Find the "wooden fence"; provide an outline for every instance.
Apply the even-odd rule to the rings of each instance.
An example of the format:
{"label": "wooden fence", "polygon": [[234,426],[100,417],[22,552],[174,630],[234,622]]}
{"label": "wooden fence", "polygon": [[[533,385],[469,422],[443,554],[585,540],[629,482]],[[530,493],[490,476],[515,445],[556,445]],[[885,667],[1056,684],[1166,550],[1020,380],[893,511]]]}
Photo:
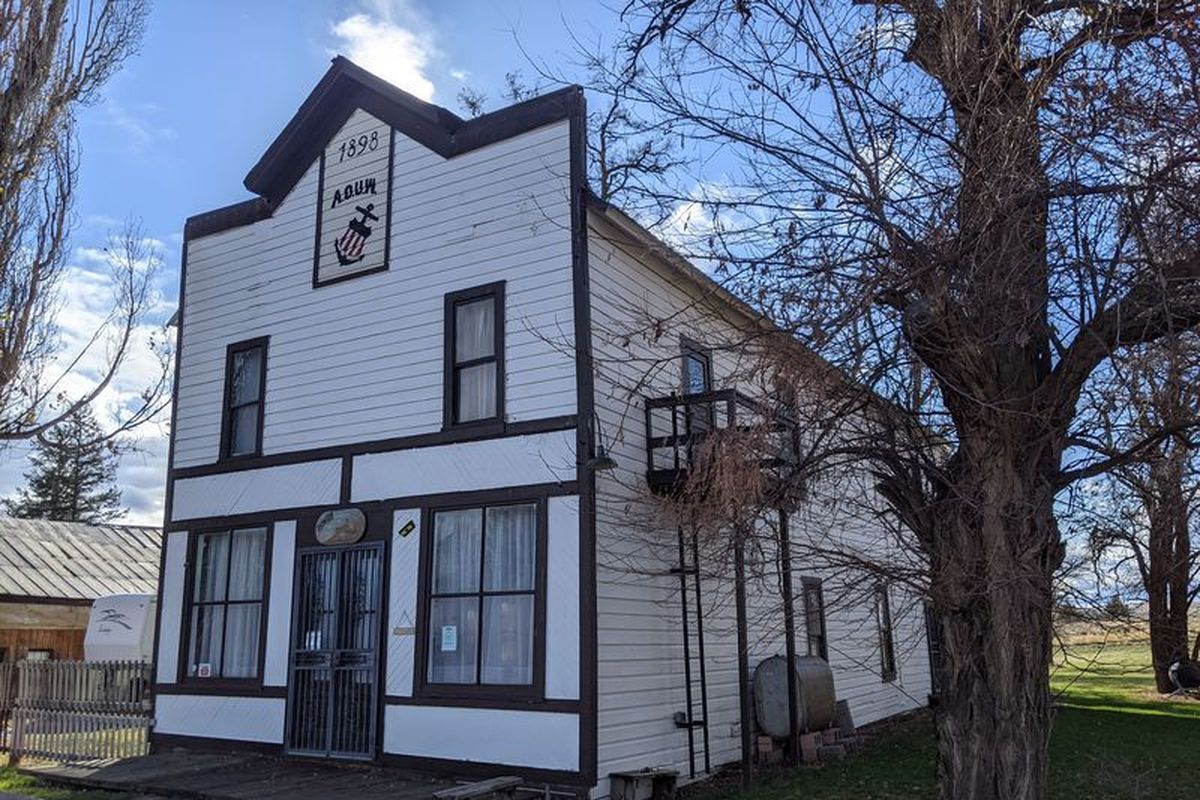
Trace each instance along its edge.
{"label": "wooden fence", "polygon": [[151,679],[151,665],[135,661],[94,662],[84,661],[23,661],[13,664],[0,664],[0,717],[5,723],[0,745],[8,748],[12,761],[27,756],[62,761],[123,758],[143,755],[147,752],[149,731],[153,722],[147,693]]}

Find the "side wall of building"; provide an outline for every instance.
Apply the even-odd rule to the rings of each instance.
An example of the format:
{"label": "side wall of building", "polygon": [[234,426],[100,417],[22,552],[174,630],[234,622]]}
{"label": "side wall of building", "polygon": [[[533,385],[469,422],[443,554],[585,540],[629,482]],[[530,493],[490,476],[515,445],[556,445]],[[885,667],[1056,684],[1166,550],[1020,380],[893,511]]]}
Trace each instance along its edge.
{"label": "side wall of building", "polygon": [[[685,647],[679,577],[669,571],[679,564],[677,532],[648,493],[644,400],[682,390],[681,342],[712,349],[713,389],[740,388],[753,396],[753,366],[743,348],[747,323],[697,285],[688,283],[594,212],[588,216],[598,435],[618,465],[597,478],[597,521],[599,672],[599,797],[607,796],[609,772],[655,766],[674,768],[688,781],[694,760],[698,777],[704,767],[703,735],[696,729],[690,754],[687,731],[675,725],[674,714],[686,712]],[[874,609],[868,598],[829,604],[827,616],[831,660],[838,698],[849,700],[857,723],[864,724],[926,704],[929,687],[928,662],[920,614],[905,613],[896,621],[899,675],[890,683],[881,679]],[[740,754],[736,637],[732,583],[728,563],[719,563],[719,545],[700,548],[710,763],[713,768],[736,760]],[[748,591],[751,664],[786,651],[776,555],[769,544],[750,556]],[[879,531],[855,530],[855,522],[822,505],[793,519],[793,540],[815,526],[870,547]],[[689,639],[685,646],[691,657],[694,717],[701,717],[694,586],[688,583]],[[807,651],[798,577],[812,573],[802,562],[794,564],[799,654]],[[917,605],[893,589],[893,611]],[[839,491],[867,489],[852,481],[839,486]]]}

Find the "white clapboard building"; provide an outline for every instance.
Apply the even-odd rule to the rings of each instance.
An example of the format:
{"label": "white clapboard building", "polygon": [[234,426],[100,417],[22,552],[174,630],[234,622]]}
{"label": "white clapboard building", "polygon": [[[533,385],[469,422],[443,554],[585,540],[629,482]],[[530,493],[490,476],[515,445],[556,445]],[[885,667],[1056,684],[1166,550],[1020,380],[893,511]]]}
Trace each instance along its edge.
{"label": "white clapboard building", "polygon": [[[154,747],[219,748],[387,764],[464,776],[516,775],[604,798],[612,772],[666,766],[687,780],[738,759],[739,715],[732,609],[673,560],[675,530],[665,530],[662,563],[623,522],[632,507],[647,508],[663,475],[650,451],[679,444],[647,430],[647,419],[686,395],[735,399],[720,321],[751,314],[625,216],[590,195],[585,178],[586,111],[580,89],[572,87],[469,120],[421,101],[339,58],[245,178],[253,199],[193,217],[186,222],[154,693]],[[931,685],[921,620],[875,608],[823,609],[818,575],[796,580],[800,652],[826,655],[860,725],[925,704]],[[780,633],[756,615],[751,660],[784,652]],[[653,334],[621,335],[647,314],[661,322]]]}

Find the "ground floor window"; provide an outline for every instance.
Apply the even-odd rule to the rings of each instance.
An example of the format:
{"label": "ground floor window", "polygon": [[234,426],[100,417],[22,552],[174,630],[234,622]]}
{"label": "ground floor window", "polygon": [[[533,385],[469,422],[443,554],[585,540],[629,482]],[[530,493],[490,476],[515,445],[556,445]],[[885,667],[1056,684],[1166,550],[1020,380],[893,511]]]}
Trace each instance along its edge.
{"label": "ground floor window", "polygon": [[193,567],[189,619],[187,674],[188,678],[207,679],[212,678],[253,679],[258,677],[260,657],[267,532],[264,527],[196,534],[194,539],[192,563]]}
{"label": "ground floor window", "polygon": [[539,503],[532,502],[434,511],[428,582],[426,681],[427,685],[486,686],[532,686],[535,681],[535,631],[539,623]]}
{"label": "ground floor window", "polygon": [[808,655],[820,657],[828,662],[828,648],[825,613],[822,584],[818,578],[802,578],[803,603],[805,619]]}

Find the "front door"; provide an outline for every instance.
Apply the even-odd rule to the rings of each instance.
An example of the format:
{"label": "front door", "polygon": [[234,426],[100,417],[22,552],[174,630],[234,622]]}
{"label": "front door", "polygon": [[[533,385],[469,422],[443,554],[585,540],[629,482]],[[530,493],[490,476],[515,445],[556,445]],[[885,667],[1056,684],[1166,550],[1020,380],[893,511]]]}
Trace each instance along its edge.
{"label": "front door", "polygon": [[378,657],[381,626],[381,589],[383,581],[383,542],[360,545],[304,549],[298,552],[295,580],[289,700],[288,750],[291,754],[356,759],[374,758],[378,710]]}

